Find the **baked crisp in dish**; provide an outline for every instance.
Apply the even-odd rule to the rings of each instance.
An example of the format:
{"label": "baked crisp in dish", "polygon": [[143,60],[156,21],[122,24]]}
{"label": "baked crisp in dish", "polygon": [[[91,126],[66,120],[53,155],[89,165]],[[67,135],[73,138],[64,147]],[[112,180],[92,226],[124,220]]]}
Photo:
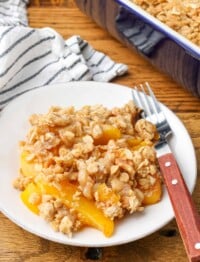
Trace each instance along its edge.
{"label": "baked crisp in dish", "polygon": [[167,25],[188,39],[196,45],[200,46],[200,0],[130,0],[139,6],[155,17],[159,20]]}
{"label": "baked crisp in dish", "polygon": [[101,105],[87,105],[78,110],[73,107],[64,108],[52,106],[46,114],[34,114],[29,118],[31,126],[25,140],[20,142],[20,174],[14,182],[14,187],[20,190],[23,203],[32,211],[42,217],[51,224],[54,229],[69,235],[85,226],[89,226],[99,229],[108,237],[112,235],[114,230],[114,221],[134,212],[142,212],[146,205],[157,203],[161,199],[162,189],[160,174],[154,149],[154,144],[158,137],[155,126],[149,122],[140,118],[141,111],[131,101],[122,107],[117,107],[109,109]]}

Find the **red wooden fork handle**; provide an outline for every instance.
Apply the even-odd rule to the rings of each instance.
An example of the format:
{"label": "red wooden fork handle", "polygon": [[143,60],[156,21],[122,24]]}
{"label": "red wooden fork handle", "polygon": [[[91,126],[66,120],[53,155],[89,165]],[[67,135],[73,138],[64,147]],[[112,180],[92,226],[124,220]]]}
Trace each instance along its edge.
{"label": "red wooden fork handle", "polygon": [[200,217],[194,204],[190,193],[187,187],[179,169],[173,154],[169,153],[158,158],[159,163],[165,182],[168,192],[174,211],[177,223],[188,257],[190,261],[200,261]]}

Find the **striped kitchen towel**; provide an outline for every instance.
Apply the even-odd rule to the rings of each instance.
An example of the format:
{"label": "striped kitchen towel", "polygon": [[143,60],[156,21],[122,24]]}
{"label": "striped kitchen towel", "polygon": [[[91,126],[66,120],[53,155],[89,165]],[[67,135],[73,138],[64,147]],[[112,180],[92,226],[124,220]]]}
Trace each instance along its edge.
{"label": "striped kitchen towel", "polygon": [[1,0],[0,3],[0,109],[2,109],[9,101],[30,90],[50,84],[72,81],[82,81],[90,80],[107,82],[120,75],[124,74],[127,70],[127,66],[123,64],[114,62],[110,57],[96,50],[86,41],[79,36],[73,36],[66,40],[54,30],[50,28],[45,28],[39,29],[29,27],[27,18],[26,9],[29,0]]}

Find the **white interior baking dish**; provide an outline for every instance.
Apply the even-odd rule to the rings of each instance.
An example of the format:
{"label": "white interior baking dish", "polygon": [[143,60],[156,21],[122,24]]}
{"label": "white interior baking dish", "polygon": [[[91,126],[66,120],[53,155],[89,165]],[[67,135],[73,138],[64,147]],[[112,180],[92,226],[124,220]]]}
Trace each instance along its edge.
{"label": "white interior baking dish", "polygon": [[[166,73],[182,86],[197,96],[200,96],[200,47],[189,40],[174,30],[151,15],[140,7],[128,0],[76,0],[77,5],[85,14],[89,16],[98,24],[109,32],[113,36],[133,50],[139,53],[160,70]],[[200,20],[199,22],[199,38],[200,36]]]}

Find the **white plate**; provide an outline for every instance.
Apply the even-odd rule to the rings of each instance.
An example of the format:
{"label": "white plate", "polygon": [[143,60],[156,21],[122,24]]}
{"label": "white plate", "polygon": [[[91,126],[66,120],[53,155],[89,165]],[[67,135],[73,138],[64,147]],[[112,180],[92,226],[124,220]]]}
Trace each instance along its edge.
{"label": "white plate", "polygon": [[[21,227],[28,231],[47,239],[60,243],[79,246],[99,246],[108,246],[121,244],[136,240],[146,236],[154,232],[169,222],[174,216],[170,201],[165,188],[162,200],[157,204],[146,207],[145,211],[139,214],[134,214],[127,217],[117,223],[113,237],[107,238],[100,232],[91,228],[87,228],[76,234],[71,238],[61,233],[54,232],[52,228],[41,218],[31,212],[24,206],[19,197],[19,192],[12,187],[12,181],[17,177],[19,165],[18,160],[19,156],[18,147],[18,141],[24,139],[26,133],[29,127],[28,122],[28,117],[33,113],[46,113],[49,107],[53,105],[68,106],[73,105],[76,107],[92,104],[103,104],[110,108],[114,106],[121,106],[131,99],[131,92],[129,88],[111,83],[83,82],[72,82],[64,84],[60,84],[44,87],[27,93],[14,100],[2,111],[0,119],[0,198],[0,209],[8,218]],[[174,132],[174,135],[170,142],[189,189],[192,193],[196,181],[197,169],[194,149],[189,135],[184,126],[174,113],[162,104],[163,108]]]}

